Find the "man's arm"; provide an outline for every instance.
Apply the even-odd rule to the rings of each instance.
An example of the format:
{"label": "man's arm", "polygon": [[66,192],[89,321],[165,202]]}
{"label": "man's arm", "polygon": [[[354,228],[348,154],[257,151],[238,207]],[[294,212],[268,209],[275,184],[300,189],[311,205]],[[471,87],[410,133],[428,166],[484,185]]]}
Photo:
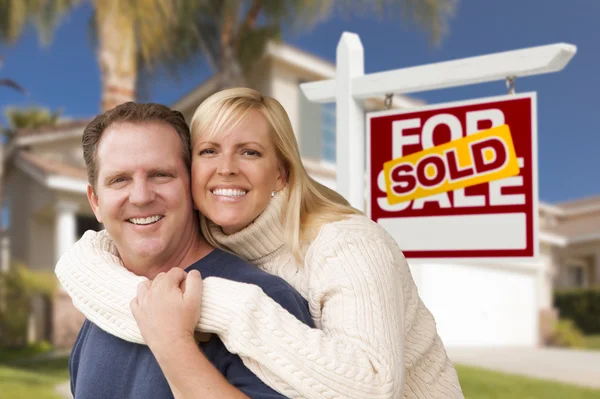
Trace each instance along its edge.
{"label": "man's arm", "polygon": [[[163,371],[176,398],[200,397],[207,398],[235,398],[272,399],[285,399],[286,397],[276,391],[261,380],[244,365],[240,357],[227,351],[223,343],[216,336],[207,346],[207,355],[216,362],[216,368],[199,349],[194,340],[184,339],[174,343],[172,347],[165,347],[152,349]],[[278,284],[268,284],[265,288],[267,295],[277,302],[292,315],[309,326],[314,327],[306,302],[292,287],[282,282]]]}
{"label": "man's arm", "polygon": [[167,348],[156,347],[153,352],[173,392],[175,398],[196,398],[200,397],[208,399],[217,398],[249,398],[245,394],[229,383],[199,349],[193,337],[189,339],[183,338],[173,343]]}
{"label": "man's arm", "polygon": [[[200,309],[198,305],[202,297],[202,280],[199,272],[193,271],[188,274],[178,268],[173,268],[168,272],[157,275],[154,280],[140,283],[138,287],[138,295],[131,303],[132,311],[144,338],[159,364],[176,398],[229,398],[234,399],[247,397],[227,381],[199,349],[194,339],[194,327],[198,322]],[[185,279],[185,287],[183,291],[179,288]]]}

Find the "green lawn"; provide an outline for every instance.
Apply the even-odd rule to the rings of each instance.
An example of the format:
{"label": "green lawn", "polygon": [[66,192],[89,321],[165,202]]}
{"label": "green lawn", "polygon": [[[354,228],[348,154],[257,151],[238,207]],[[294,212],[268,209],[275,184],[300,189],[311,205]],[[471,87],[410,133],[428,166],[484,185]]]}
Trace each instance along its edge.
{"label": "green lawn", "polygon": [[600,390],[596,390],[553,382],[494,372],[465,366],[457,365],[456,367],[465,398],[470,399],[503,399],[508,398],[531,399],[596,399],[600,398]]}
{"label": "green lawn", "polygon": [[45,342],[41,342],[43,343],[38,343],[25,348],[13,349],[4,348],[0,348],[0,364],[8,363],[17,360],[22,360],[42,355],[48,353],[52,350],[52,346]]}
{"label": "green lawn", "polygon": [[[600,399],[600,391],[552,382],[505,374],[469,367],[456,365],[464,395],[468,399],[503,399],[507,398],[530,399]],[[68,379],[68,358],[62,358],[54,360],[35,362],[34,364],[15,366],[0,365],[0,397],[9,399],[16,398],[59,399],[54,390],[55,385]]]}
{"label": "green lawn", "polygon": [[0,397],[8,399],[18,398],[29,399],[27,398],[44,399],[61,399],[54,391],[55,385],[69,379],[68,370],[68,358],[60,358],[51,360],[37,361],[34,363],[15,365],[0,364]]}
{"label": "green lawn", "polygon": [[589,335],[584,337],[585,344],[585,348],[588,349],[596,350],[600,350],[600,334],[596,335]]}

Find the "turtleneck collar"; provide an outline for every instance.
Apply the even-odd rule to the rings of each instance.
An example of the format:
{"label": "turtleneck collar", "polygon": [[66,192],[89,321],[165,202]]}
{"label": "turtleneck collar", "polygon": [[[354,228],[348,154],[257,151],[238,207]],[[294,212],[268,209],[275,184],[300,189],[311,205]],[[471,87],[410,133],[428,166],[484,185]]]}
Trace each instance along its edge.
{"label": "turtleneck collar", "polygon": [[281,219],[282,210],[288,196],[288,191],[285,189],[276,194],[270,201],[266,209],[248,226],[242,230],[236,233],[228,235],[222,232],[221,227],[209,221],[209,228],[215,240],[239,256],[252,263],[261,264],[260,260],[277,251],[284,246],[284,231]]}

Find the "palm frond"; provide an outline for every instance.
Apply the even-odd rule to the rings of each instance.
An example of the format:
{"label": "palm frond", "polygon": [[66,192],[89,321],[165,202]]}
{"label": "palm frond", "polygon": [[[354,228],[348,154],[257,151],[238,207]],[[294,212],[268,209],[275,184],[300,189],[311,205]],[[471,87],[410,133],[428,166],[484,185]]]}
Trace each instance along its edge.
{"label": "palm frond", "polygon": [[26,25],[30,22],[36,27],[40,41],[43,45],[47,45],[52,39],[52,33],[57,25],[65,14],[83,1],[81,0],[0,0],[0,42],[14,43],[21,35]]}
{"label": "palm frond", "polygon": [[3,79],[0,79],[0,87],[4,86],[7,87],[11,88],[24,94],[28,94],[25,88],[20,85],[15,81],[11,79],[5,79],[7,78]]}
{"label": "palm frond", "polygon": [[337,0],[335,5],[337,11],[344,15],[366,15],[370,13],[389,20],[398,19],[414,22],[420,28],[430,35],[431,41],[434,45],[438,45],[447,32],[449,19],[453,16],[458,0]]}
{"label": "palm frond", "polygon": [[5,109],[5,115],[11,129],[16,130],[26,128],[33,128],[50,125],[55,125],[58,121],[62,113],[62,110],[51,111],[45,107],[32,106],[24,108],[16,107],[9,107]]}

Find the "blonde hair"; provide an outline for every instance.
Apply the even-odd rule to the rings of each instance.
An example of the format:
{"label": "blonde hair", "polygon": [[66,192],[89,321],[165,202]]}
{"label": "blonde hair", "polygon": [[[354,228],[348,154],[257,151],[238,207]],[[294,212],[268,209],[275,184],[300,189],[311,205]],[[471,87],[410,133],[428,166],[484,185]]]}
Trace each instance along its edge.
{"label": "blonde hair", "polygon": [[[282,211],[285,244],[298,260],[303,259],[300,248],[301,240],[312,240],[324,224],[345,219],[350,215],[362,213],[350,205],[341,195],[312,179],[305,170],[301,158],[297,141],[287,114],[281,104],[276,100],[249,88],[234,88],[217,92],[205,100],[196,110],[191,121],[192,147],[200,136],[209,137],[226,134],[247,117],[250,112],[260,112],[269,124],[271,140],[275,147],[278,159],[285,170],[288,189],[288,198]],[[208,242],[213,246],[228,250],[218,243],[210,231],[207,218],[201,214],[201,229]]]}

